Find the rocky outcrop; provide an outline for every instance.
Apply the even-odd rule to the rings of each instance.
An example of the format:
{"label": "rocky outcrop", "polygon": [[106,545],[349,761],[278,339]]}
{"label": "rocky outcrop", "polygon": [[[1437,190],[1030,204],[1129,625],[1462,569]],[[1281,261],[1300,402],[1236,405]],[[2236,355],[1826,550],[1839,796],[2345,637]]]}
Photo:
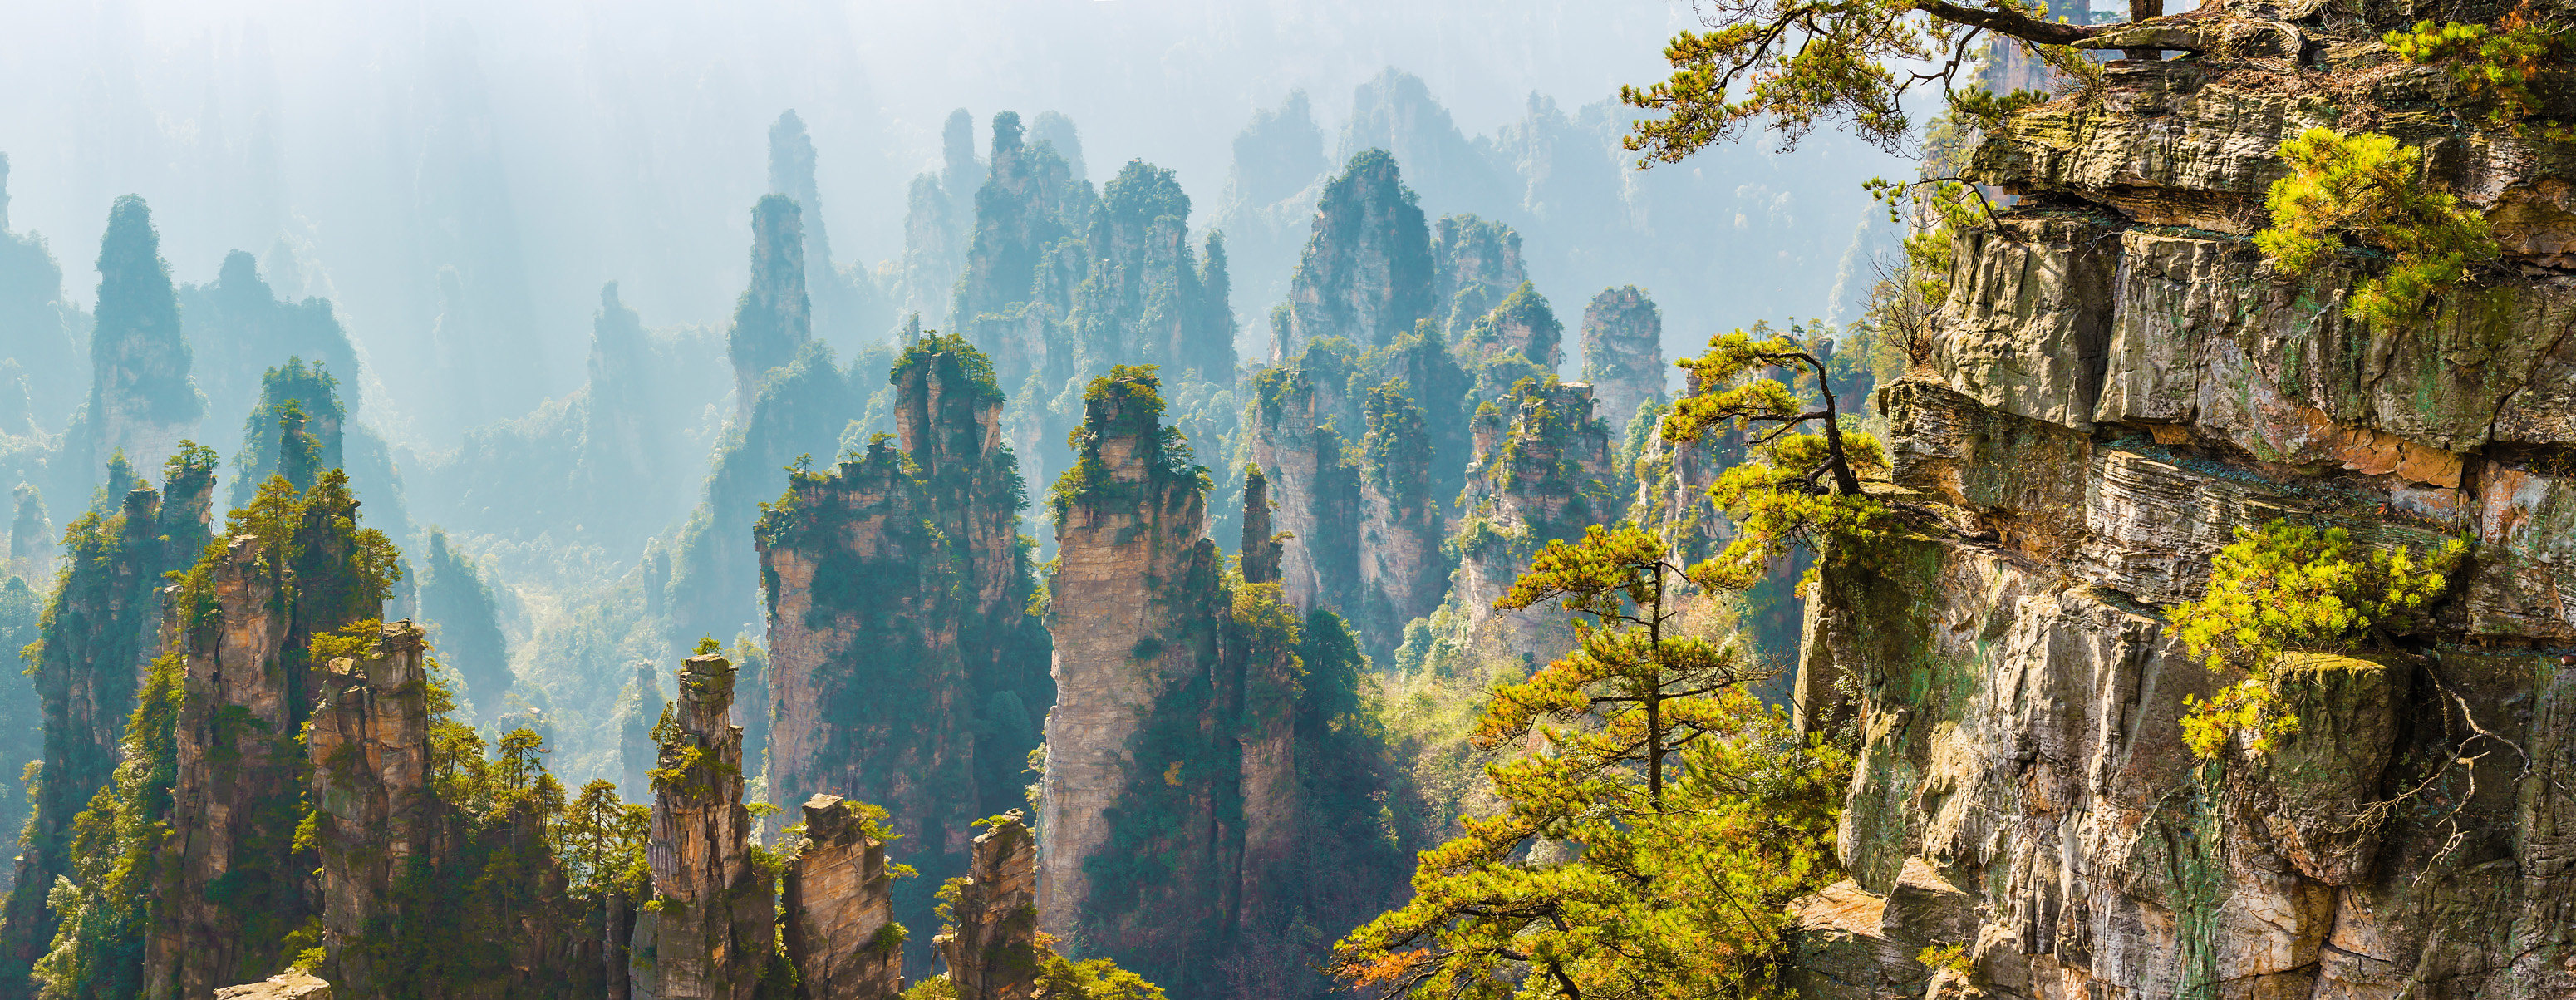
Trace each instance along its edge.
{"label": "rocky outcrop", "polygon": [[790,364],[811,337],[811,303],[808,295],[802,213],[795,201],[786,195],[769,194],[757,201],[751,213],[752,242],[749,284],[738,301],[728,339],[728,354],[733,366],[738,420],[749,416],[757,396],[756,390],[769,371]]}
{"label": "rocky outcrop", "polygon": [[786,951],[797,972],[799,996],[813,1000],[890,1000],[903,992],[903,927],[895,923],[889,892],[891,884],[883,842],[870,834],[871,823],[858,804],[836,796],[817,794],[803,804],[804,833],[783,878],[783,932]]}
{"label": "rocky outcrop", "polygon": [[270,977],[260,982],[222,988],[214,991],[215,1000],[332,1000],[334,993],[331,983],[309,974],[289,972]]}
{"label": "rocky outcrop", "polygon": [[1410,384],[1399,381],[1370,391],[1365,403],[1366,435],[1362,443],[1358,537],[1358,598],[1348,609],[1374,658],[1389,659],[1407,624],[1436,610],[1446,594],[1452,567],[1442,545],[1448,529],[1442,499],[1434,493],[1436,454],[1422,408],[1409,398]]}
{"label": "rocky outcrop", "polygon": [[[1149,373],[1093,382],[1088,394],[1080,463],[1055,488],[1059,565],[1049,582],[1056,704],[1047,717],[1039,892],[1040,926],[1060,939],[1123,944],[1193,932],[1181,913],[1148,914],[1135,908],[1134,893],[1153,887],[1095,881],[1092,862],[1112,854],[1117,818],[1110,815],[1139,766],[1137,747],[1158,709],[1182,689],[1211,683],[1225,609],[1219,553],[1205,536],[1207,478],[1186,453],[1172,451],[1161,429],[1159,385]],[[1203,825],[1179,827],[1174,848],[1195,865],[1214,853]],[[1212,807],[1214,776],[1181,775],[1177,788],[1196,780]],[[1127,906],[1104,906],[1103,891],[1126,897]]]}
{"label": "rocky outcrop", "polygon": [[[2283,75],[2226,60],[2114,61],[2100,102],[2060,101],[2015,115],[1976,152],[1976,179],[2024,198],[1993,227],[1961,238],[1930,366],[1883,390],[1905,529],[1860,571],[1827,567],[1811,604],[1797,697],[1811,729],[1851,722],[1862,747],[1839,838],[1855,913],[1877,904],[1881,958],[1858,959],[1871,921],[1801,912],[1802,938],[1816,955],[1818,996],[1863,996],[1923,977],[1905,954],[1920,943],[1964,945],[1964,984],[1995,996],[2388,996],[2542,998],[2576,993],[2567,835],[2576,698],[2561,652],[2576,635],[2576,609],[2549,595],[2569,590],[2568,372],[2567,295],[2553,276],[2499,275],[2448,296],[2424,322],[2374,329],[2346,318],[2338,304],[2368,262],[2347,258],[2302,282],[2269,274],[2250,245],[2282,138],[2314,123],[2382,129],[2427,149],[2428,174],[2494,219],[2511,264],[2549,264],[2569,216],[2545,202],[2569,179],[2555,140],[2469,128],[2432,109],[2450,87],[2440,70],[2396,63],[2367,35],[2309,46],[2346,89],[2332,99],[2280,87]],[[2302,726],[2274,752],[2202,763],[2181,742],[2183,703],[2236,680],[2190,660],[2165,630],[2164,608],[2199,597],[2232,530],[2276,519],[2344,528],[2369,547],[2423,549],[2464,534],[2479,544],[2425,631],[2369,659],[2311,655],[2284,666],[2282,683]]]}
{"label": "rocky outcrop", "polygon": [[435,865],[448,812],[431,788],[431,753],[425,632],[405,620],[384,627],[375,647],[362,658],[338,658],[325,665],[322,690],[308,740],[316,847],[320,856],[323,945],[330,956],[335,980],[355,987],[351,995],[364,996],[401,980],[376,964],[381,950],[358,946],[363,940],[395,934],[404,915],[396,887],[419,865]]}
{"label": "rocky outcrop", "polygon": [[1539,367],[1544,372],[1553,373],[1563,361],[1562,340],[1563,329],[1543,295],[1538,294],[1530,282],[1524,281],[1472,323],[1458,339],[1459,350],[1479,359],[1510,353]]}
{"label": "rocky outcrop", "polygon": [[[1075,295],[1070,318],[1080,356],[1064,370],[1096,370],[1110,363],[1154,363],[1177,379],[1191,371],[1203,380],[1230,383],[1234,366],[1233,327],[1221,269],[1207,273],[1219,286],[1212,289],[1203,284],[1199,263],[1188,240],[1190,201],[1171,172],[1136,160],[1105,185],[1091,214],[1083,258],[1089,264]],[[1214,251],[1209,267],[1222,269],[1222,250]]]}
{"label": "rocky outcrop", "polygon": [[812,330],[826,341],[849,349],[882,336],[893,320],[878,297],[873,280],[860,268],[844,269],[834,264],[820,201],[815,147],[802,119],[792,109],[781,113],[768,133],[768,190],[794,200],[801,212],[806,289],[812,309]]}
{"label": "rocky outcrop", "polygon": [[995,818],[975,840],[969,874],[956,885],[953,928],[937,938],[937,949],[959,1000],[1030,1000],[1039,966],[1037,849],[1035,840],[1016,811]]}
{"label": "rocky outcrop", "polygon": [[1562,629],[1562,616],[1543,606],[1504,613],[1493,608],[1528,564],[1528,559],[1549,541],[1578,537],[1588,525],[1615,522],[1617,510],[1607,426],[1595,416],[1590,385],[1530,380],[1520,384],[1498,404],[1486,404],[1475,416],[1476,460],[1461,498],[1466,512],[1451,541],[1461,563],[1448,602],[1463,612],[1467,630],[1483,631],[1489,622],[1498,622],[1500,646],[1527,656],[1553,656],[1550,644]]}
{"label": "rocky outcrop", "polygon": [[943,126],[944,170],[916,175],[908,191],[904,227],[904,249],[897,289],[897,312],[923,317],[931,328],[948,328],[955,319],[947,314],[972,234],[975,189],[985,181],[985,165],[975,155],[972,114],[961,108],[951,112]]}
{"label": "rocky outcrop", "polygon": [[1295,355],[1309,342],[1324,337],[1342,337],[1364,347],[1384,346],[1436,312],[1429,231],[1415,193],[1403,184],[1395,159],[1382,150],[1371,149],[1354,156],[1344,171],[1325,184],[1317,206],[1313,228],[1292,281],[1285,320],[1274,333],[1273,358],[1280,361]]}
{"label": "rocky outcrop", "polygon": [[1632,285],[1602,290],[1586,307],[1580,334],[1584,381],[1592,384],[1599,415],[1617,433],[1623,433],[1638,410],[1663,398],[1669,368],[1664,362],[1661,346],[1662,325],[1659,309],[1642,291]]}
{"label": "rocky outcrop", "polygon": [[1349,342],[1336,339],[1312,344],[1290,364],[1261,370],[1253,380],[1248,432],[1250,460],[1264,471],[1277,504],[1272,518],[1277,530],[1287,533],[1280,566],[1285,601],[1302,607],[1343,606],[1357,595],[1361,560],[1359,547],[1360,471],[1345,460],[1346,434],[1361,434],[1365,428],[1350,390],[1353,361]]}
{"label": "rocky outcrop", "polygon": [[263,496],[259,513],[235,517],[229,528],[261,528],[269,534],[237,534],[202,558],[170,600],[178,654],[184,656],[184,698],[174,728],[176,781],[171,793],[156,915],[146,938],[144,962],[147,995],[201,995],[285,964],[296,956],[278,953],[287,935],[317,914],[302,884],[319,863],[311,846],[295,843],[296,818],[310,783],[311,762],[299,740],[328,677],[308,657],[315,638],[379,616],[391,582],[374,562],[387,556],[356,531],[357,504],[336,470],[301,498]]}
{"label": "rocky outcrop", "polygon": [[1519,234],[1507,225],[1466,214],[1443,216],[1432,228],[1433,281],[1432,304],[1442,321],[1443,334],[1454,340],[1520,285],[1529,280]]}
{"label": "rocky outcrop", "polygon": [[0,976],[23,983],[27,968],[49,948],[58,918],[47,908],[46,895],[57,878],[71,871],[70,842],[74,819],[112,776],[143,671],[163,651],[163,574],[191,566],[206,543],[216,476],[215,455],[201,449],[173,457],[159,491],[136,481],[122,464],[112,467],[111,486],[128,488],[115,510],[84,514],[65,531],[65,572],[59,577],[31,664],[43,712],[44,780],[34,788],[35,819],[26,831],[0,933],[7,964]]}
{"label": "rocky outcrop", "polygon": [[[1054,692],[1047,676],[1048,635],[1027,609],[1036,582],[1016,529],[1025,491],[1001,427],[1002,397],[981,354],[958,337],[928,336],[909,345],[893,371],[898,439],[882,439],[829,474],[799,474],[785,497],[763,514],[756,541],[767,588],[771,664],[764,709],[772,718],[769,785],[781,804],[819,793],[845,794],[886,807],[914,865],[927,875],[896,890],[896,918],[912,926],[933,927],[931,890],[966,867],[968,821],[1024,801],[1024,766]],[[927,941],[915,941],[915,959],[927,961]]]}
{"label": "rocky outcrop", "polygon": [[723,655],[702,654],[685,660],[678,673],[679,692],[653,780],[656,793],[647,852],[653,897],[638,916],[630,951],[630,996],[637,1000],[750,1000],[775,949],[774,884],[749,855],[750,815],[744,804],[740,728],[728,724],[736,672]]}
{"label": "rocky outcrop", "polygon": [[972,240],[965,252],[963,273],[955,282],[950,329],[963,332],[991,356],[999,383],[1006,392],[1016,392],[1030,375],[1048,371],[1050,337],[1012,336],[1015,316],[1025,319],[1030,306],[1045,305],[1059,322],[1073,310],[1072,293],[1088,269],[1083,258],[1071,258],[1069,275],[1055,258],[1059,242],[1084,234],[1092,196],[1088,185],[1073,179],[1070,166],[1049,145],[1027,145],[1017,112],[996,113],[992,122],[991,171],[972,195]]}

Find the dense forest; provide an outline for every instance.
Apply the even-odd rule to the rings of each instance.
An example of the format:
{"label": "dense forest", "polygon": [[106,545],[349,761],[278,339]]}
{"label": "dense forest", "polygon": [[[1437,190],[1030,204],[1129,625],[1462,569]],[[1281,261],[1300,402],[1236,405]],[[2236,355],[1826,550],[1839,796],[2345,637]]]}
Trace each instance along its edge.
{"label": "dense forest", "polygon": [[[1743,7],[1369,11],[1334,3],[1184,16],[1043,9],[963,54],[966,14],[667,13],[660,29],[540,3],[518,24],[469,10],[422,26],[102,8],[28,22],[98,52],[78,122],[0,111],[0,482],[13,487],[0,623],[26,670],[0,676],[0,822],[23,832],[0,909],[0,998],[985,998],[2576,996],[2576,602],[2576,202],[2576,11],[2534,2],[2440,13],[2245,2],[2187,10],[1784,2]],[[588,39],[553,72],[519,65],[565,24]],[[73,102],[53,55],[0,74]],[[1268,65],[1247,33],[1273,30],[1309,64]],[[580,109],[590,120],[540,129],[531,108]],[[861,82],[779,83],[827,67]]]}

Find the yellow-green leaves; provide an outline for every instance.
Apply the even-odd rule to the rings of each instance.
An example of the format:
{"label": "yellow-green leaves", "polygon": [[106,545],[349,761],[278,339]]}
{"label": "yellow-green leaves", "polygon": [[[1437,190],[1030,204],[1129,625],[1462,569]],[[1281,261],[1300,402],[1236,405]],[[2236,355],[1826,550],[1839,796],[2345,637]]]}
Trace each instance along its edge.
{"label": "yellow-green leaves", "polygon": [[2419,627],[2465,555],[2466,543],[2456,539],[2420,560],[2405,548],[2362,551],[2343,528],[2319,529],[2275,520],[2260,530],[2238,529],[2237,539],[2214,558],[2208,589],[2200,600],[2179,606],[2168,614],[2168,631],[2183,641],[2187,651],[2214,671],[2241,670],[2248,676],[2208,699],[2186,698],[2190,709],[2183,721],[2186,741],[2198,756],[2214,758],[2237,733],[2245,733],[2256,752],[2270,752],[2279,737],[2296,731],[2299,721],[2280,707],[2278,668],[2282,655],[2292,650],[2340,652]]}
{"label": "yellow-green leaves", "polygon": [[2411,30],[2388,31],[2382,40],[2400,55],[2416,63],[2450,62],[2453,79],[2476,100],[2494,105],[2484,118],[2490,125],[2516,125],[2537,111],[2538,101],[2530,86],[2541,71],[2571,54],[2565,29],[2532,25],[2510,16],[2500,30],[2479,24],[2420,22]]}
{"label": "yellow-green leaves", "polygon": [[2321,256],[2341,247],[2346,237],[2390,255],[2392,262],[2381,275],[2357,283],[2345,304],[2350,316],[2379,327],[2416,322],[2431,300],[2463,282],[2469,266],[2500,254],[2488,222],[2449,193],[2432,189],[2423,181],[2419,151],[2375,132],[2346,135],[2320,125],[2282,143],[2277,151],[2290,165],[2290,173],[2273,184],[2266,199],[2271,225],[2254,237],[2270,264],[2287,274],[2304,275],[2314,270]]}

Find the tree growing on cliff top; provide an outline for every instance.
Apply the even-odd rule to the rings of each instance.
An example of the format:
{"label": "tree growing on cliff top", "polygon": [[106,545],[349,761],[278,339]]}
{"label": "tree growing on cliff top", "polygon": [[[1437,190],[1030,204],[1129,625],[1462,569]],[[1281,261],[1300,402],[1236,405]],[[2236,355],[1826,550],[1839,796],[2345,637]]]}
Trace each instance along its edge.
{"label": "tree growing on cliff top", "polygon": [[1487,769],[1506,810],[1499,816],[1465,818],[1466,835],[1420,856],[1412,901],[1353,932],[1336,946],[1332,970],[1347,982],[1392,997],[1762,997],[1783,995],[1776,975],[1786,958],[1787,903],[1833,878],[1830,844],[1849,755],[1826,744],[1800,740],[1785,717],[1742,689],[1756,674],[1731,651],[1676,627],[1680,590],[1692,572],[1672,561],[1663,541],[1635,526],[1594,527],[1578,542],[1551,542],[1500,604],[1517,609],[1553,599],[1586,618],[1578,648],[1521,683],[1500,687],[1474,730],[1480,748],[1535,744],[1537,751]]}
{"label": "tree growing on cliff top", "polygon": [[[1708,354],[1680,362],[1695,388],[1676,402],[1661,430],[1667,442],[1687,443],[1723,426],[1746,435],[1747,460],[1723,472],[1709,490],[1712,500],[1736,522],[1738,534],[1718,555],[1692,568],[1693,581],[1712,588],[1743,590],[1757,583],[1770,563],[1798,544],[1828,554],[1836,541],[1865,543],[1879,532],[1873,525],[1884,508],[1864,492],[1863,480],[1884,476],[1888,461],[1875,436],[1844,428],[1828,363],[1791,336],[1754,337],[1769,330],[1758,326],[1752,334],[1740,330],[1712,339]],[[1796,371],[1814,378],[1819,402],[1812,403],[1773,375]]]}
{"label": "tree growing on cliff top", "polygon": [[[1979,37],[1987,32],[2013,39],[2039,60],[2079,83],[2099,80],[2100,69],[2069,46],[2128,27],[2122,24],[2079,25],[2052,21],[2016,0],[1720,0],[1702,12],[1706,32],[1683,31],[1664,48],[1674,75],[1647,87],[1623,86],[1620,98],[1631,106],[1662,114],[1638,119],[1624,146],[1645,156],[1641,164],[1678,162],[1701,149],[1736,137],[1747,123],[1764,120],[1790,146],[1823,122],[1844,121],[1859,137],[1892,151],[1907,141],[1913,123],[1901,105],[1908,91],[1929,85],[1992,116],[2045,96],[2021,91],[1998,99],[1978,86],[1959,86],[1961,72],[1974,73],[1982,58]],[[2129,0],[2132,22],[2161,16],[2164,0]],[[2130,51],[2133,58],[2154,58],[2153,48]]]}

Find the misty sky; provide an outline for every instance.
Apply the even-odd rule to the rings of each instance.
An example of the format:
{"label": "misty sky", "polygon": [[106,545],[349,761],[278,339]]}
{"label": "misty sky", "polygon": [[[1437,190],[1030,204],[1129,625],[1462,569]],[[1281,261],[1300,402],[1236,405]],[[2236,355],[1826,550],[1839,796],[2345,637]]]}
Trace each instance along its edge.
{"label": "misty sky", "polygon": [[[514,241],[536,356],[557,392],[575,387],[599,283],[615,279],[648,324],[721,323],[745,280],[746,209],[765,187],[765,133],[781,109],[796,108],[819,146],[820,191],[836,257],[871,264],[901,254],[905,182],[938,161],[938,127],[952,108],[971,109],[980,129],[994,110],[1063,111],[1080,127],[1089,176],[1097,183],[1133,156],[1175,169],[1205,222],[1224,189],[1232,139],[1255,110],[1305,88],[1329,142],[1348,113],[1353,86],[1391,65],[1422,77],[1470,137],[1518,117],[1533,90],[1575,109],[1659,76],[1661,43],[1696,20],[1687,5],[1659,0],[1460,2],[1453,0],[1046,0],[727,4],[578,0],[349,3],[342,0],[120,0],[50,3],[0,2],[0,150],[13,158],[11,226],[48,237],[77,300],[93,295],[95,246],[110,200],[129,191],[149,198],[178,280],[207,281],[226,251],[240,247],[269,260],[281,234],[321,275],[281,291],[331,294],[383,379],[391,343],[419,335],[437,311],[439,243],[441,212],[503,219]],[[1235,302],[1254,322],[1269,303]]]}

